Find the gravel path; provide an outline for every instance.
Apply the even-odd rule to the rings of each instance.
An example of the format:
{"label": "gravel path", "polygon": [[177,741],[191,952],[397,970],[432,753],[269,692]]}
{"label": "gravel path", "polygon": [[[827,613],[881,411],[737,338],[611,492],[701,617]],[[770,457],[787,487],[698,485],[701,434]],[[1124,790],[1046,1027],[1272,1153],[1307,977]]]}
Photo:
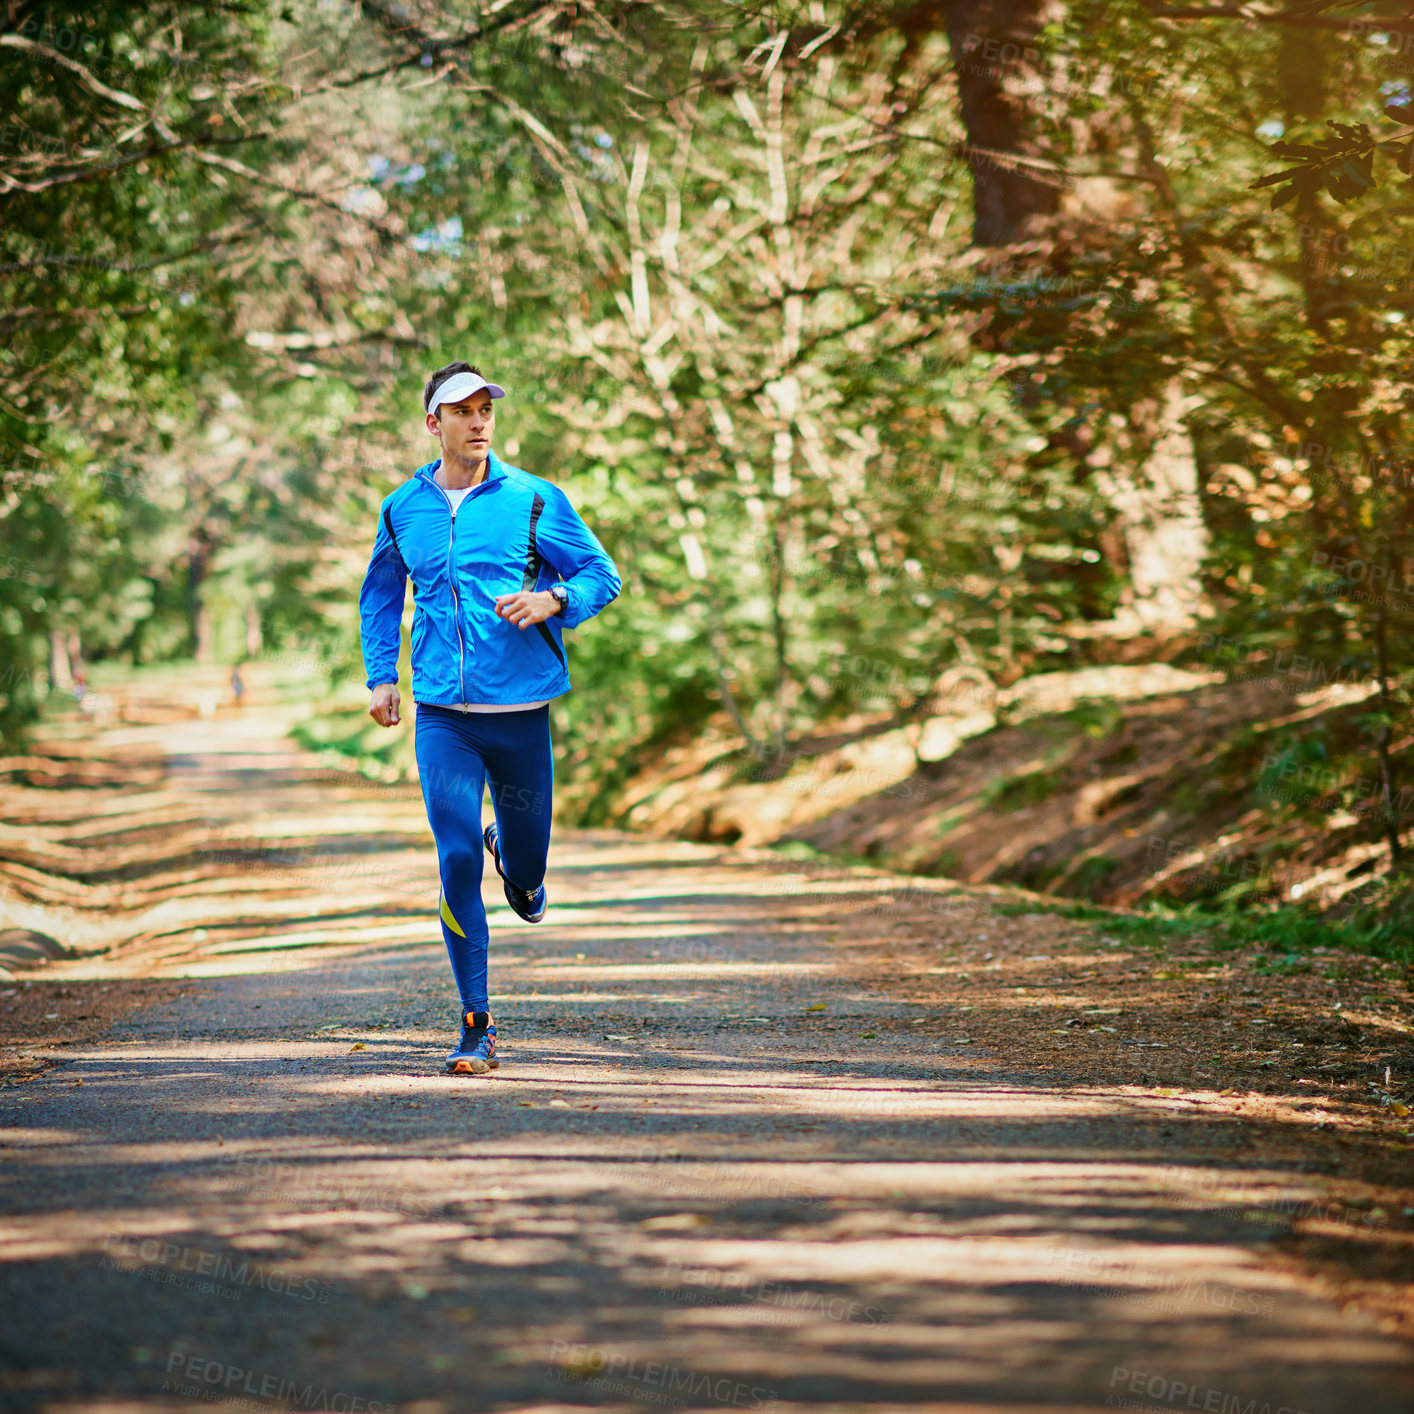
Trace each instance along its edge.
{"label": "gravel path", "polygon": [[[550,913],[537,927],[515,921],[493,888],[492,990],[504,1064],[491,1077],[450,1079],[439,1068],[456,1030],[448,967],[419,890],[434,876],[405,800],[361,805],[357,831],[318,847],[338,925],[303,916],[274,933],[212,931],[70,974],[194,978],[0,1097],[5,1261],[0,1270],[0,1404],[22,1410],[157,1410],[209,1404],[446,1414],[559,1408],[1089,1410],[1124,1408],[1322,1414],[1409,1414],[1414,1380],[1408,1349],[1355,1308],[1338,1309],[1263,1253],[1273,1227],[1230,1193],[1305,1192],[1301,1168],[1249,1170],[1232,1126],[1005,1064],[938,1008],[876,983],[851,923],[886,882],[871,871],[823,885],[761,855],[592,832],[558,833],[552,856]],[[265,802],[292,790],[288,756],[249,749],[233,765],[209,725],[164,731],[166,751],[226,822],[234,789]],[[360,943],[351,901],[378,887],[402,893],[405,908],[367,918]]]}

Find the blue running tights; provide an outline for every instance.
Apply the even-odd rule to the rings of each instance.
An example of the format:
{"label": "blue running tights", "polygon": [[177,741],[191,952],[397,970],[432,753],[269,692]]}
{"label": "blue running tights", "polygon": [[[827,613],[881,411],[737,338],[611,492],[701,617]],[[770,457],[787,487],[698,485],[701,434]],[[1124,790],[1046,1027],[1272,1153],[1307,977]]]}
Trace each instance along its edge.
{"label": "blue running tights", "polygon": [[428,818],[437,846],[441,887],[440,914],[443,934],[464,1011],[488,1012],[488,924],[482,897],[483,855],[494,877],[495,865],[483,847],[481,813],[483,790],[489,780],[503,869],[514,884],[530,893],[539,887],[546,873],[552,814],[553,765],[548,706],[496,713],[463,713],[453,708],[419,704],[416,711],[415,752]]}

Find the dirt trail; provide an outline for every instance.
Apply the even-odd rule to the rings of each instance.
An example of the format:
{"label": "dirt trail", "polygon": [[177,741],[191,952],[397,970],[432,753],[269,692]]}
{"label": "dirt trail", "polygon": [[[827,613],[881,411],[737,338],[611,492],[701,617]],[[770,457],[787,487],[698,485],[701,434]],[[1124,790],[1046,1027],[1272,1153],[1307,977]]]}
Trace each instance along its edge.
{"label": "dirt trail", "polygon": [[[1164,1094],[1065,1046],[1108,1044],[1107,1035],[1057,1037],[1055,1051],[1007,1044],[1008,1018],[1044,1033],[1093,998],[1075,983],[1009,1010],[903,954],[926,927],[928,947],[1006,947],[1050,976],[1099,942],[1051,916],[998,920],[989,895],[865,870],[813,877],[765,854],[591,832],[557,832],[545,923],[520,924],[491,887],[493,1001],[503,1033],[503,1068],[482,1081],[440,1075],[456,1009],[433,917],[435,873],[415,793],[332,779],[283,741],[274,700],[230,716],[102,732],[90,753],[166,763],[148,831],[94,841],[102,867],[71,875],[69,899],[25,903],[100,931],[92,890],[108,888],[129,934],[102,956],[60,958],[3,986],[87,1008],[114,989],[157,989],[98,1035],[44,1052],[51,1067],[0,1092],[5,1262],[0,1267],[0,1405],[21,1410],[157,1410],[241,1400],[249,1407],[416,1411],[636,1408],[1190,1410],[1405,1414],[1414,1399],[1414,1363],[1386,1320],[1331,1298],[1302,1262],[1272,1252],[1298,1212],[1318,1211],[1338,1235],[1404,1251],[1410,1235],[1388,1185],[1334,1203],[1335,1139],[1211,1083]],[[60,843],[74,833],[28,797],[34,836]],[[117,819],[132,803],[116,785],[106,803]]]}

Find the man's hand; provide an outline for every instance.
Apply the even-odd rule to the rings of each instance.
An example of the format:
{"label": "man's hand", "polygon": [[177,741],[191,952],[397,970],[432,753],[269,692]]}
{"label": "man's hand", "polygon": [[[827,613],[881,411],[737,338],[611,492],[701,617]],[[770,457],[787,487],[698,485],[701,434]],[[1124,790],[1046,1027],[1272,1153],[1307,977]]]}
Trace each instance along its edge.
{"label": "man's hand", "polygon": [[400,699],[396,683],[379,684],[374,688],[369,713],[378,724],[386,728],[400,723],[399,707]]}
{"label": "man's hand", "polygon": [[516,593],[498,595],[495,599],[495,608],[498,615],[522,629],[541,623],[560,611],[559,601],[550,592],[521,591]]}

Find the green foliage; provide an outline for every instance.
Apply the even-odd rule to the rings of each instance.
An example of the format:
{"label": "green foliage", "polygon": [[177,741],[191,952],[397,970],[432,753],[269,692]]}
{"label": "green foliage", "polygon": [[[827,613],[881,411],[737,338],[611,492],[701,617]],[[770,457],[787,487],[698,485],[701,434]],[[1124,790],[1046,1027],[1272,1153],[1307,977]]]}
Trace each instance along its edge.
{"label": "green foliage", "polygon": [[1316,143],[1275,142],[1270,150],[1273,156],[1298,162],[1296,166],[1263,176],[1252,183],[1254,190],[1278,185],[1270,201],[1273,210],[1299,197],[1313,198],[1323,190],[1345,205],[1375,188],[1374,155],[1383,150],[1393,157],[1397,168],[1406,178],[1410,176],[1414,159],[1414,106],[1405,101],[1386,104],[1381,116],[1405,128],[1398,136],[1377,140],[1366,124],[1326,120],[1331,133]]}
{"label": "green foliage", "polygon": [[1119,861],[1109,856],[1101,854],[1088,856],[1075,867],[1066,872],[1061,891],[1068,894],[1093,899],[1100,894],[1111,877],[1119,867]]}
{"label": "green foliage", "polygon": [[1134,944],[1159,948],[1202,937],[1220,952],[1257,944],[1267,949],[1254,960],[1255,971],[1286,976],[1312,970],[1308,953],[1312,948],[1337,948],[1393,961],[1414,961],[1414,898],[1405,885],[1392,895],[1372,900],[1343,917],[1322,916],[1294,906],[1248,911],[1191,904],[1176,908],[1156,904],[1139,911],[1123,912],[1087,904],[1051,904],[1035,901],[993,904],[993,912],[1004,917],[1045,911],[1070,920],[1094,924],[1102,934]]}
{"label": "green foliage", "polygon": [[[1285,182],[1272,196],[1271,205],[1274,209],[1300,196],[1313,197],[1324,188],[1339,202],[1346,203],[1370,190],[1374,186],[1373,161],[1376,142],[1367,125],[1327,120],[1332,133],[1317,143],[1276,142],[1270,150],[1274,156],[1299,161],[1296,167],[1262,177],[1251,184],[1255,190]],[[1397,159],[1407,175],[1407,156]]]}
{"label": "green foliage", "polygon": [[1273,955],[1263,964],[1270,970],[1301,968],[1301,954],[1315,947],[1336,947],[1393,961],[1414,962],[1414,891],[1406,880],[1397,877],[1391,883],[1378,886],[1365,900],[1342,915],[1325,914],[1293,906],[1246,912],[1229,911],[1218,916],[1223,944],[1230,947],[1249,944],[1262,944]]}
{"label": "green foliage", "polygon": [[987,783],[980,795],[982,805],[988,809],[1014,810],[1040,803],[1067,787],[1069,775],[1067,767],[1061,764],[1018,774],[1003,776]]}
{"label": "green foliage", "polygon": [[296,743],[316,753],[335,768],[354,771],[371,779],[381,781],[400,780],[406,775],[409,753],[408,732],[392,733],[372,722],[361,707],[324,714],[296,727],[290,734]]}
{"label": "green foliage", "polygon": [[1260,975],[1273,975],[1282,977],[1311,974],[1314,970],[1313,963],[1296,953],[1284,953],[1274,956],[1266,954],[1257,957],[1252,970]]}
{"label": "green foliage", "polygon": [[1103,740],[1115,734],[1124,722],[1124,712],[1120,703],[1107,699],[1085,700],[1061,715],[1064,720],[1072,723],[1094,739]]}
{"label": "green foliage", "polygon": [[1045,912],[1073,921],[1096,924],[1102,936],[1100,941],[1113,940],[1141,946],[1163,947],[1193,932],[1195,925],[1193,911],[1171,909],[1158,904],[1141,911],[1126,912],[1100,907],[1087,903],[1055,903],[1033,900],[1024,902],[993,904],[992,912],[1003,917]]}
{"label": "green foliage", "polygon": [[[202,387],[218,364],[223,385],[239,382],[250,363],[232,330],[229,310],[239,296],[234,267],[255,229],[249,207],[198,158],[230,145],[220,127],[238,128],[261,102],[258,85],[270,28],[263,10],[249,6],[238,21],[215,11],[182,14],[173,6],[98,8],[59,4],[16,20],[13,46],[0,51],[0,111],[6,135],[0,245],[8,354],[0,363],[0,513],[14,573],[0,580],[0,657],[6,665],[8,687],[0,691],[0,735],[13,733],[34,711],[49,635],[78,636],[92,657],[123,651],[137,659],[158,640],[166,651],[188,647],[163,632],[164,617],[187,618],[190,554],[183,542],[182,475],[160,461],[182,445],[202,410]],[[197,504],[186,519],[196,526],[206,508]]]}

